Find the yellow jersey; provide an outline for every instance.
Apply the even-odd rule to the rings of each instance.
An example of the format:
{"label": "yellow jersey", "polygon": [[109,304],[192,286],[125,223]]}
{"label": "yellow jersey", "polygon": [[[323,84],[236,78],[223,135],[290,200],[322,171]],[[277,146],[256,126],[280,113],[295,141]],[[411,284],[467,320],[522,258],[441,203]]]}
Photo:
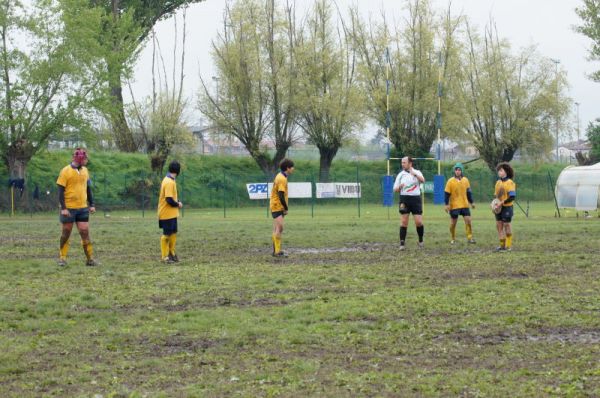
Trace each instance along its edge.
{"label": "yellow jersey", "polygon": [[87,168],[84,166],[77,168],[70,164],[62,169],[56,182],[60,186],[64,187],[65,205],[67,209],[80,209],[88,207],[87,196],[87,188],[90,183],[89,174]]}
{"label": "yellow jersey", "polygon": [[176,218],[179,216],[179,207],[172,206],[167,202],[166,198],[171,197],[174,201],[178,202],[178,196],[176,183],[174,178],[169,174],[165,176],[161,184],[158,206],[158,216],[159,220],[164,220]]}
{"label": "yellow jersey", "polygon": [[468,198],[467,193],[470,189],[470,183],[467,177],[463,177],[459,179],[455,177],[451,177],[448,181],[445,187],[445,192],[450,195],[449,202],[450,210],[468,208],[469,206]]}
{"label": "yellow jersey", "polygon": [[274,180],[270,198],[270,208],[271,212],[275,212],[284,211],[285,209],[278,196],[278,192],[283,192],[284,194],[286,205],[288,202],[288,185],[287,176],[282,172],[277,174]]}
{"label": "yellow jersey", "polygon": [[[494,196],[503,201],[507,200],[511,196],[516,196],[516,184],[510,179],[504,179],[506,180],[499,179],[496,183],[495,187]],[[502,205],[507,207],[509,206],[513,206],[513,202],[508,203]],[[503,194],[498,197],[498,195],[501,189],[503,190]]]}

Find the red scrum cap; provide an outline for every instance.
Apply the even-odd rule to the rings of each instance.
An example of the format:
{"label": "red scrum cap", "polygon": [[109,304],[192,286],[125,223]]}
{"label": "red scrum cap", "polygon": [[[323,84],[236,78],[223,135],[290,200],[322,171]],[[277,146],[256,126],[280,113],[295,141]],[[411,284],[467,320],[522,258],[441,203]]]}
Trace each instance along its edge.
{"label": "red scrum cap", "polygon": [[82,163],[83,165],[83,161],[87,159],[87,153],[85,149],[81,148],[76,148],[75,152],[73,154],[73,161],[81,165]]}

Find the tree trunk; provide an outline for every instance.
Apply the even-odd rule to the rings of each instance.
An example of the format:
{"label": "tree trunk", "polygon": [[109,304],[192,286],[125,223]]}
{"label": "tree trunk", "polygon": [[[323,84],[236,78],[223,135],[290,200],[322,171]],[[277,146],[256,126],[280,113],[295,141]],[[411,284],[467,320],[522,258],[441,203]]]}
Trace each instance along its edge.
{"label": "tree trunk", "polygon": [[279,170],[279,166],[280,162],[284,159],[290,146],[287,142],[285,143],[280,143],[280,144],[276,146],[276,152],[271,163],[273,171],[275,171]]}
{"label": "tree trunk", "polygon": [[319,182],[329,182],[329,175],[331,166],[333,160],[336,155],[339,148],[319,147],[320,157]]}
{"label": "tree trunk", "polygon": [[[115,142],[119,150],[125,152],[134,152],[138,149],[131,131],[129,127],[125,116],[123,96],[122,93],[121,70],[114,70],[111,74],[112,77],[109,82],[111,99],[112,106],[110,110],[110,117],[111,125],[115,139]],[[110,69],[115,69],[114,67]]]}
{"label": "tree trunk", "polygon": [[25,140],[20,139],[14,142],[8,147],[4,156],[4,160],[9,172],[9,179],[14,180],[19,179],[24,180],[25,176],[26,168],[33,155],[35,152],[35,148]]}
{"label": "tree trunk", "polygon": [[509,147],[507,146],[503,149],[501,161],[504,162],[508,162],[512,161],[515,153],[516,153],[517,149],[517,148],[511,146]]}
{"label": "tree trunk", "polygon": [[164,167],[166,163],[168,156],[168,154],[163,152],[164,151],[159,151],[150,154],[150,158],[151,168],[152,172],[157,174],[158,175],[162,175],[164,170]]}
{"label": "tree trunk", "polygon": [[[6,167],[7,166],[9,173],[9,181],[11,186],[14,187],[14,198],[17,199],[22,198],[25,188],[25,175],[27,166],[32,157],[36,149],[24,140],[18,140],[8,147],[7,150],[3,156]],[[25,197],[26,200],[23,205],[27,208],[28,204],[27,197]],[[18,206],[18,202],[14,204]]]}

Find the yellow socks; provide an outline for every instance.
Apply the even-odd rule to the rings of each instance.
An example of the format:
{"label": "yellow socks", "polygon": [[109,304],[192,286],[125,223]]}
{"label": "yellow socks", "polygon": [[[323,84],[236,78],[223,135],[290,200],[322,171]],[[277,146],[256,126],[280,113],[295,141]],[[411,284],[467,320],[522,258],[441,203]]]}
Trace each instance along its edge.
{"label": "yellow socks", "polygon": [[278,237],[274,234],[273,233],[272,240],[273,238],[274,249],[274,253],[278,253],[281,252],[281,241],[282,243],[281,237]]}
{"label": "yellow socks", "polygon": [[470,240],[473,238],[472,227],[472,225],[470,224],[465,224],[466,233],[467,235],[467,239]]}
{"label": "yellow socks", "polygon": [[161,237],[161,259],[165,259],[169,254],[169,236],[163,235]]}
{"label": "yellow socks", "polygon": [[512,246],[512,234],[506,234],[506,248],[511,248]]}
{"label": "yellow socks", "polygon": [[169,236],[169,255],[170,253],[173,257],[175,254],[175,249],[177,237],[175,232]]}
{"label": "yellow socks", "polygon": [[61,238],[61,244],[59,252],[61,261],[62,260],[66,260],[66,259],[70,245],[69,240],[63,241]]}
{"label": "yellow socks", "polygon": [[456,225],[451,225],[450,227],[451,239],[454,241],[456,238]]}
{"label": "yellow socks", "polygon": [[505,248],[506,246],[506,240],[508,239],[502,238],[500,240],[500,247]]}
{"label": "yellow socks", "polygon": [[91,241],[87,240],[82,240],[82,246],[85,254],[88,260],[92,260],[93,256],[93,247]]}

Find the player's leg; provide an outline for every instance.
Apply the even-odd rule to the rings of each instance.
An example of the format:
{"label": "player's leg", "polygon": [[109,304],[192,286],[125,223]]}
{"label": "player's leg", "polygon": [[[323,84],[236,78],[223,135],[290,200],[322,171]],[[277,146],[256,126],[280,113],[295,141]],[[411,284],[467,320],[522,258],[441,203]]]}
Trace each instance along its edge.
{"label": "player's leg", "polygon": [[495,250],[500,251],[501,251],[505,250],[506,246],[506,238],[504,230],[504,222],[500,220],[496,220],[496,225],[498,234],[498,238],[500,243],[500,246]]}
{"label": "player's leg", "polygon": [[69,245],[69,240],[72,230],[74,222],[61,222],[61,233],[59,251],[59,257],[58,264],[62,266],[66,265],[66,260],[70,244]]}
{"label": "player's leg", "polygon": [[86,257],[86,265],[91,266],[97,265],[93,258],[93,246],[90,239],[89,224],[89,211],[86,209],[80,209],[76,211],[75,217],[77,229],[78,229],[81,239],[82,248]]}
{"label": "player's leg", "polygon": [[179,261],[178,257],[176,253],[176,247],[178,227],[177,222],[177,218],[173,218],[171,222],[171,226],[169,238],[168,243],[169,249],[169,253],[168,255],[170,259],[174,262],[178,262]]}
{"label": "player's leg", "polygon": [[503,225],[506,239],[505,243],[506,242],[505,246],[507,250],[511,250],[512,246],[512,230],[511,223],[509,222],[504,222]]}
{"label": "player's leg", "polygon": [[172,233],[171,229],[170,220],[168,219],[166,220],[159,220],[159,228],[161,228],[163,232],[160,239],[161,257],[161,261],[165,263],[169,264],[173,262],[169,255],[170,241],[170,236]]}
{"label": "player's leg", "polygon": [[424,232],[424,227],[422,219],[422,214],[413,214],[414,222],[415,220],[416,229],[418,236],[418,242],[419,247],[423,247],[424,243],[423,244]]}
{"label": "player's leg", "polygon": [[90,239],[89,222],[82,222],[80,221],[76,223],[81,239],[81,242],[84,253],[86,257],[86,265],[91,266],[97,265],[93,257],[93,246]]}
{"label": "player's leg", "polygon": [[450,210],[450,228],[451,240],[451,244],[454,244],[456,239],[456,227],[458,219],[458,215],[454,210]]}
{"label": "player's leg", "polygon": [[413,215],[414,220],[418,237],[418,246],[423,249],[424,246],[423,238],[424,236],[424,227],[422,218],[423,210],[423,204],[421,196],[413,198],[413,203],[411,203],[410,210]]}
{"label": "player's leg", "polygon": [[274,217],[273,220],[272,239],[272,245],[273,249],[272,253],[274,256],[276,252],[277,253],[278,230],[278,223],[276,217]]}
{"label": "player's leg", "polygon": [[274,256],[284,256],[283,252],[281,248],[282,246],[282,236],[284,228],[284,217],[283,213],[279,214],[276,214],[274,220]]}
{"label": "player's leg", "polygon": [[468,243],[475,243],[475,241],[473,237],[472,226],[472,221],[470,213],[470,211],[468,215],[464,215],[463,218],[465,223],[465,227]]}
{"label": "player's leg", "polygon": [[513,206],[509,206],[504,208],[503,207],[502,216],[504,227],[504,232],[506,239],[506,248],[509,252],[512,247],[512,236],[513,238],[511,223],[513,215]]}
{"label": "player's leg", "polygon": [[405,214],[401,214],[400,217],[400,228],[399,232],[400,244],[400,250],[404,250],[407,233],[407,229],[409,221],[409,214],[407,213]]}

